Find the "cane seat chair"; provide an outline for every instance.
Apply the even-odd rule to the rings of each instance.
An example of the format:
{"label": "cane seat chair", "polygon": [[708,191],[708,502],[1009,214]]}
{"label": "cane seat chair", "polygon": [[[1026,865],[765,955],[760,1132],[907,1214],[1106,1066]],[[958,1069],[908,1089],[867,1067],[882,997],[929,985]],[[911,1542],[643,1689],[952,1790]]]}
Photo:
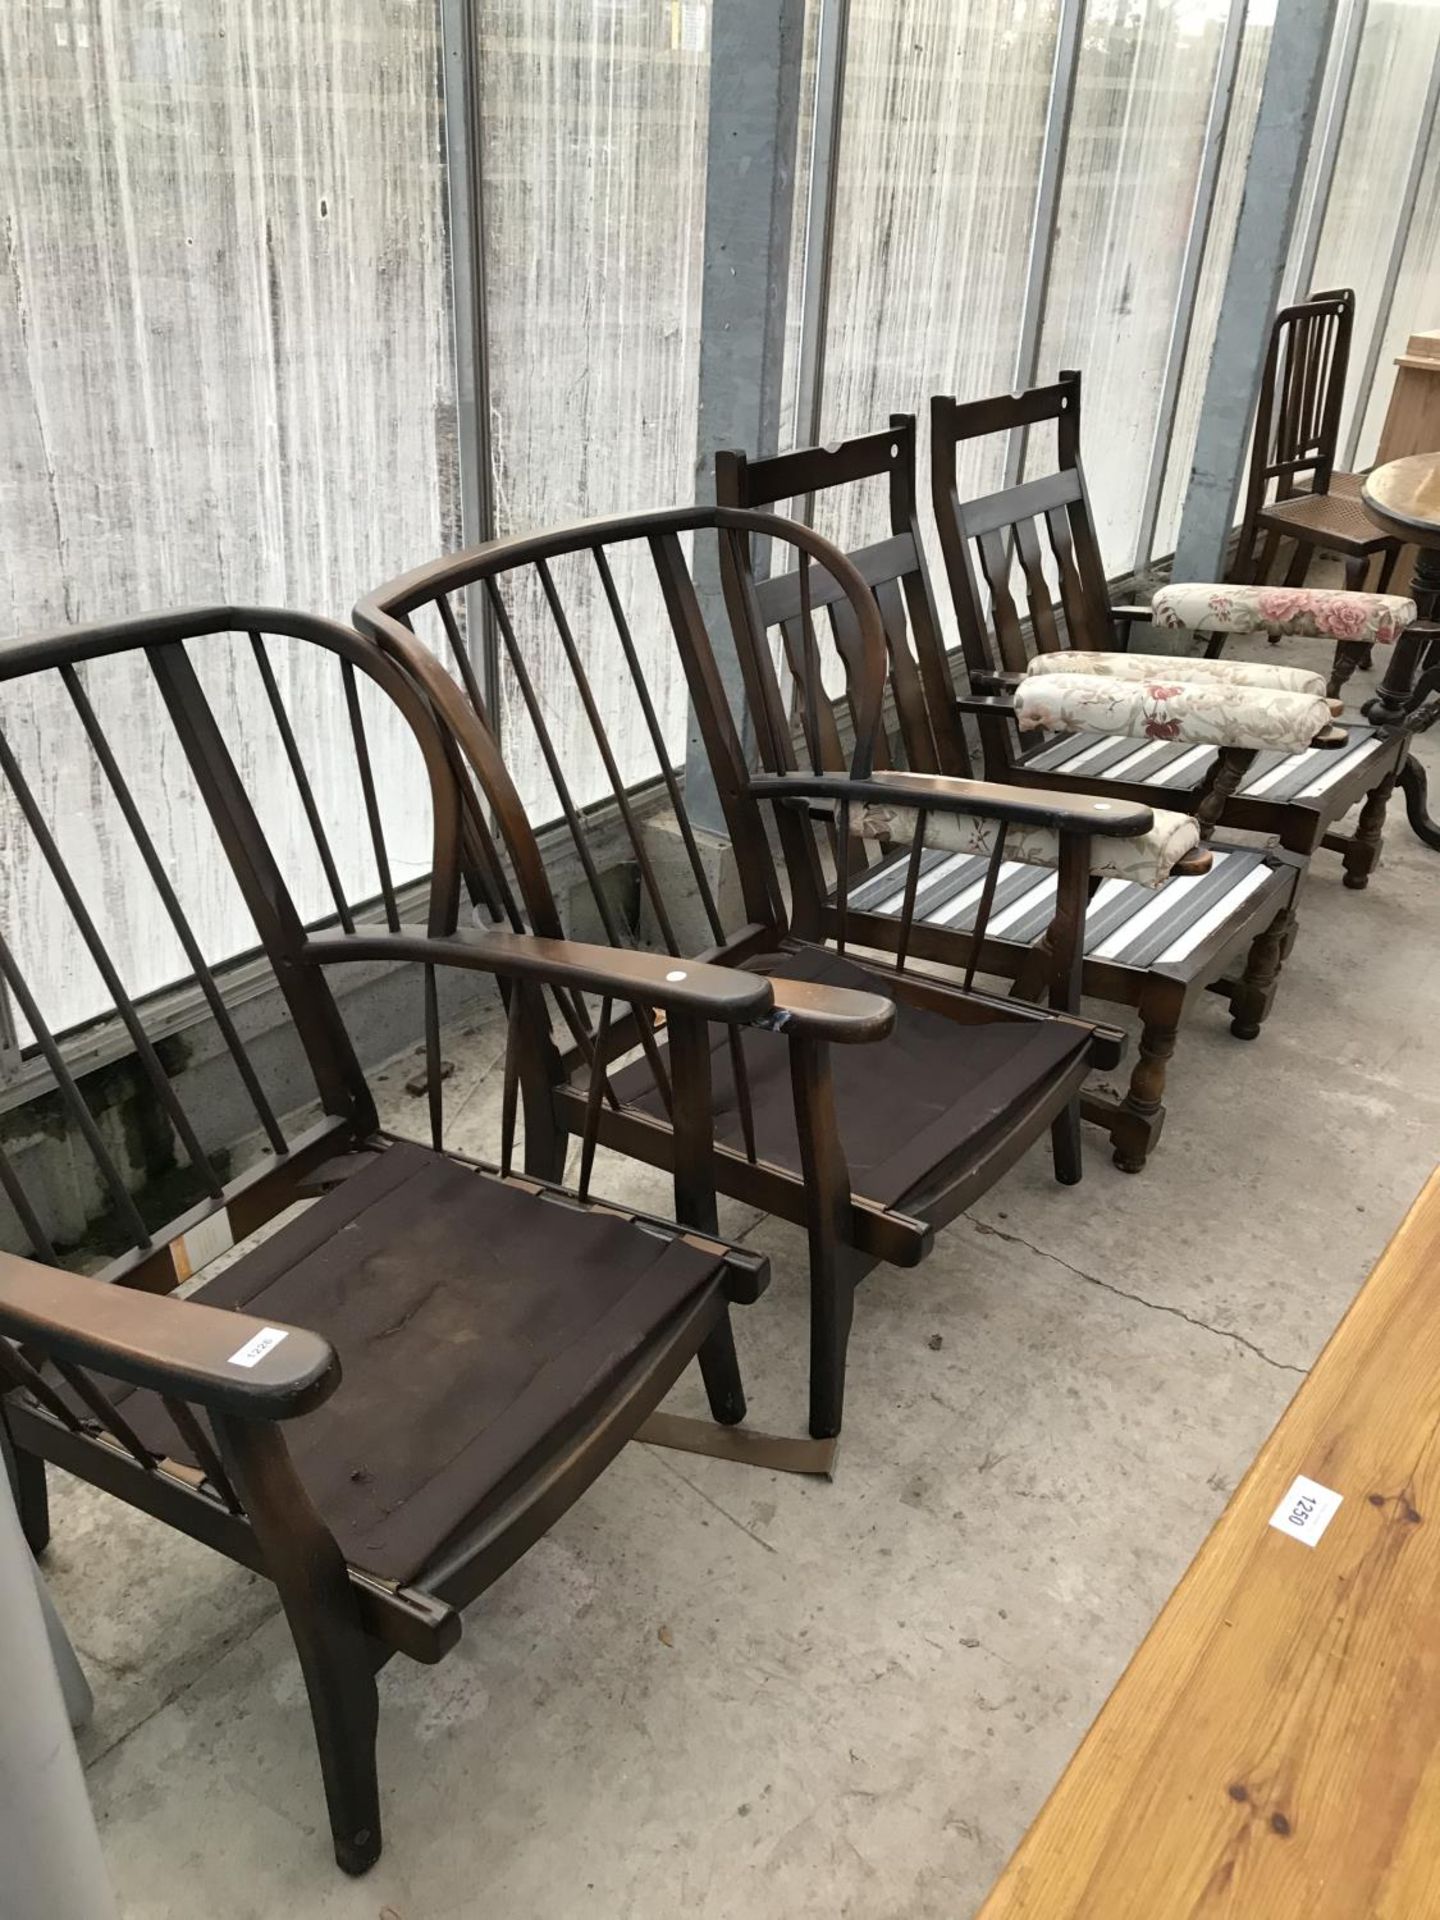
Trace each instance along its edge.
{"label": "cane seat chair", "polygon": [[[1255,1038],[1272,1005],[1282,961],[1294,936],[1296,898],[1305,865],[1298,855],[1246,846],[1222,834],[1201,847],[1199,825],[1190,815],[1158,810],[1151,836],[1097,844],[1081,983],[1086,996],[1137,1009],[1142,1023],[1138,1060],[1123,1094],[1097,1084],[1085,1090],[1081,1112],[1109,1132],[1117,1166],[1140,1172],[1164,1127],[1166,1071],[1179,1031],[1208,987],[1227,997],[1237,1037]],[[850,557],[877,596],[888,639],[894,724],[886,744],[891,757],[916,770],[970,778],[971,759],[916,512],[916,422],[893,415],[888,430],[757,461],[730,451],[717,457],[716,496],[726,504],[758,509],[793,497],[809,498],[822,525],[863,525],[883,493],[890,535],[852,550]],[[962,970],[976,965],[1027,988],[1053,915],[1058,880],[1053,868],[1011,857],[1003,871],[982,951],[976,952],[975,927],[986,856],[950,843],[936,846],[933,827],[920,865],[911,928],[903,951]],[[895,845],[868,841],[849,896],[851,938],[861,945],[897,952],[913,841]],[[762,611],[783,625],[795,617],[794,581],[788,575],[761,582],[756,589]],[[1146,740],[1117,738],[1106,758],[1120,764],[1146,758]],[[812,591],[815,606],[838,604],[835,585],[827,580]]]}
{"label": "cane seat chair", "polygon": [[[1080,1177],[1076,1096],[1090,1069],[1119,1059],[1120,1035],[1078,1017],[1074,987],[1091,846],[1148,832],[1151,809],[933,780],[920,797],[936,813],[1052,832],[1063,846],[1048,1008],[1008,1002],[963,985],[903,973],[829,940],[808,893],[788,906],[767,836],[767,816],[796,858],[824,859],[867,801],[905,801],[904,776],[873,764],[885,681],[883,630],[869,589],[847,559],[806,529],[776,516],[686,507],[497,542],[416,570],[361,600],[354,617],[427,692],[475,777],[475,842],[489,844],[489,892],[503,921],[552,939],[579,916],[596,921],[617,947],[646,935],[679,959],[698,946],[704,960],[770,980],[781,1027],[825,988],[886,995],[895,1005],[893,1032],[858,1019],[794,1033],[790,1061],[764,1031],[724,1037],[714,1050],[717,1184],[726,1194],[806,1228],[810,1255],[810,1449],[770,1456],[798,1470],[829,1472],[841,1418],[855,1283],[878,1261],[912,1266],[927,1253],[934,1229],[953,1218],[1049,1129],[1061,1179]],[[760,744],[761,770],[751,773],[741,743],[742,718],[723,679],[686,554],[713,564],[715,543],[734,557],[758,541],[795,560],[801,577],[831,580],[848,613],[847,650],[860,727],[847,768],[801,772],[756,663],[767,654],[763,623],[744,584],[748,562],[727,566],[728,638],[738,650]],[[589,1049],[604,1061],[642,1050],[596,1097],[586,1047],[544,1025],[533,1028],[534,1169],[553,1178],[588,1108],[603,1145],[655,1165],[669,1165],[686,1082],[669,1039],[632,1020]],[[690,700],[736,866],[734,897],[711,879],[694,766],[683,790],[675,772],[683,695]],[[483,694],[461,627],[467,596],[487,611],[500,643],[492,693]],[[668,811],[645,814],[638,742],[648,747],[649,798]],[[567,711],[585,719],[568,744],[556,735]],[[838,1124],[826,1124],[816,1100],[832,1088]],[[608,816],[617,850],[607,858],[599,839]],[[700,923],[687,932],[681,914],[693,905]],[[548,1146],[538,1109],[552,1115]]]}
{"label": "cane seat chair", "polygon": [[[1290,588],[1305,585],[1314,556],[1324,551],[1342,559],[1346,588],[1362,590],[1374,563],[1380,563],[1375,585],[1382,594],[1390,587],[1401,544],[1382,533],[1365,511],[1360,498],[1363,476],[1335,468],[1356,300],[1351,288],[1316,293],[1276,314],[1269,339],[1250,454],[1242,522],[1230,579],[1259,585],[1270,581],[1283,541],[1293,546],[1283,583]],[[1358,666],[1369,664],[1369,643],[1342,639],[1336,646],[1328,683],[1336,695]]]}
{"label": "cane seat chair", "polygon": [[[697,1356],[716,1420],[737,1423],[746,1412],[727,1310],[764,1289],[766,1261],[715,1237],[706,1027],[774,1021],[775,993],[762,975],[461,924],[462,789],[424,701],[372,644],[342,626],[283,612],[221,608],[78,629],[6,650],[0,776],[7,827],[7,896],[0,971],[18,1017],[18,1087],[31,1105],[10,1112],[0,1153],[0,1412],[27,1538],[38,1554],[49,1540],[46,1462],[62,1468],[271,1579],[285,1608],[308,1690],[338,1863],[357,1874],[380,1854],[376,1672],[393,1654],[437,1662],[458,1639],[461,1611],[581,1496]],[[578,1191],[512,1171],[524,1009],[544,991],[662,1014],[689,1093],[672,1141],[678,1225],[591,1196],[594,1131],[586,1132]],[[487,1165],[445,1147],[440,973],[492,976],[509,1002],[501,1156]],[[410,1141],[383,1127],[330,979],[345,964],[413,988],[425,1035],[427,1138]],[[789,1016],[793,1031],[829,1016],[887,1025],[884,1000],[815,991]],[[279,987],[289,1026],[268,1036],[226,990],[267,973]]]}
{"label": "cane seat chair", "polygon": [[[1307,857],[1322,847],[1342,854],[1347,887],[1363,890],[1380,856],[1386,810],[1406,744],[1393,730],[1350,724],[1338,748],[1328,739],[1297,751],[1279,746],[1223,761],[1221,747],[1179,739],[1153,739],[1141,758],[1110,735],[1087,728],[1025,738],[1016,729],[1011,694],[1035,656],[1074,650],[1098,654],[1126,648],[1132,623],[1152,618],[1149,605],[1110,606],[1080,459],[1080,375],[1065,371],[1055,385],[967,404],[940,395],[931,400],[932,500],[971,693],[962,703],[976,718],[987,777],[1055,789],[1106,793],[1132,801],[1147,797],[1189,811],[1206,804],[1220,826],[1274,836],[1282,848]],[[1056,435],[1056,468],[982,499],[961,502],[957,484],[957,452],[965,442],[1052,426]],[[1334,638],[1320,624],[1267,619],[1258,603],[1263,589],[1170,588],[1175,596],[1204,595],[1208,608],[1200,631],[1218,636],[1215,652],[1228,632],[1306,631],[1320,641]],[[1363,596],[1380,604],[1375,637],[1385,637],[1415,609],[1391,596]],[[1354,830],[1342,835],[1334,827],[1357,802],[1364,803]],[[1019,605],[1012,591],[1012,557],[1022,557]],[[1052,606],[1046,568],[1058,578],[1059,610]],[[1163,671],[1177,678],[1186,662],[1165,656]]]}

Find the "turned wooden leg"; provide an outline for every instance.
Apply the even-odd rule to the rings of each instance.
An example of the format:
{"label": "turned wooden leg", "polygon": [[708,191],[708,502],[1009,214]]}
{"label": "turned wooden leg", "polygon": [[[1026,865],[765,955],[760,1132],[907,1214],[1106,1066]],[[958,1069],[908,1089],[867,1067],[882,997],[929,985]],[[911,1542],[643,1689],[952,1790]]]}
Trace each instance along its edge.
{"label": "turned wooden leg", "polygon": [[744,1420],[747,1408],[728,1310],[698,1350],[698,1359],[712,1415],[718,1424],[731,1425]]}
{"label": "turned wooden leg", "polygon": [[1080,1183],[1083,1173],[1083,1165],[1079,1098],[1068,1103],[1051,1125],[1052,1156],[1056,1180],[1062,1184],[1072,1185]]}
{"label": "turned wooden leg", "polygon": [[1334,699],[1340,697],[1341,690],[1358,668],[1369,668],[1371,651],[1369,644],[1353,641],[1340,641],[1336,646],[1326,687],[1327,697]]}
{"label": "turned wooden leg", "polygon": [[1354,833],[1345,845],[1343,855],[1345,888],[1361,891],[1368,886],[1369,878],[1380,858],[1386,812],[1396,781],[1396,774],[1392,773],[1371,790],[1364,803]]}
{"label": "turned wooden leg", "polygon": [[1295,937],[1296,914],[1287,907],[1252,941],[1244,973],[1230,994],[1231,1032],[1237,1038],[1248,1040],[1256,1038],[1273,1002],[1281,969]]}
{"label": "turned wooden leg", "polygon": [[1126,1095],[1111,1124],[1114,1165],[1128,1173],[1140,1173],[1159,1136],[1164,1116],[1163,1098],[1167,1067],[1177,1045],[1177,1024],[1146,1021],[1142,1028],[1137,1060]]}
{"label": "turned wooden leg", "polygon": [[1220,820],[1227,802],[1236,791],[1256,756],[1252,749],[1225,747],[1219,750],[1216,760],[1205,782],[1195,812],[1202,838],[1209,838]]}

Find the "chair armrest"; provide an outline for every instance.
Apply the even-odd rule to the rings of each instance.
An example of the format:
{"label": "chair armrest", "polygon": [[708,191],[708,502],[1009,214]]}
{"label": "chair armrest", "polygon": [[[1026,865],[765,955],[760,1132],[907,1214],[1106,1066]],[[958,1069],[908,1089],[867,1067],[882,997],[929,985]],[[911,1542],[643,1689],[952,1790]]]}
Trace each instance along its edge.
{"label": "chair armrest", "polygon": [[1111,798],[1010,786],[943,775],[878,770],[863,778],[840,774],[754,775],[748,785],[755,796],[777,800],[823,798],[836,802],[884,802],[937,812],[972,813],[1060,831],[1126,838],[1148,833],[1154,823],[1150,807]]}
{"label": "chair armrest", "polygon": [[1365,644],[1393,642],[1418,617],[1414,601],[1404,596],[1320,588],[1185,582],[1172,584],[1156,593],[1150,614],[1156,628],[1227,634],[1264,633],[1273,637],[1287,636]]}
{"label": "chair armrest", "polygon": [[498,976],[582,990],[729,1023],[743,1023],[768,1014],[774,1005],[771,984],[764,976],[729,967],[643,951],[510,932],[463,928],[442,937],[429,936],[419,926],[399,930],[317,935],[302,948],[303,958],[321,965],[367,960],[413,961],[492,973]]}
{"label": "chair armrest", "polygon": [[[1002,695],[955,695],[952,704],[957,712],[985,713],[991,712],[1010,717],[1014,715],[1014,693]],[[1016,675],[1017,685],[1020,677]]]}
{"label": "chair armrest", "polygon": [[367,960],[409,960],[489,972],[499,976],[573,988],[730,1024],[772,1024],[785,1030],[801,1030],[844,1043],[884,1038],[894,1024],[894,1005],[882,995],[820,985],[780,981],[747,970],[638,950],[594,945],[503,931],[462,929],[443,937],[430,937],[417,927],[399,931],[318,935],[306,943],[302,956],[321,965]]}
{"label": "chair armrest", "polygon": [[798,980],[772,979],[775,1012],[770,1024],[780,1032],[803,1032],[843,1044],[865,1043],[886,1038],[893,1030],[897,1013],[893,1002],[881,993],[870,993]]}
{"label": "chair armrest", "polygon": [[1109,607],[1109,617],[1113,620],[1122,621],[1127,624],[1137,621],[1149,621],[1152,617],[1152,606],[1126,603]]}
{"label": "chair armrest", "polygon": [[1026,677],[1021,672],[976,670],[971,672],[970,677],[973,688],[1000,692],[1011,691]]}
{"label": "chair armrest", "polygon": [[329,1343],[306,1329],[268,1323],[242,1313],[99,1281],[6,1253],[0,1255],[0,1334],[34,1345],[46,1354],[93,1368],[131,1385],[241,1416],[282,1419],[307,1412],[325,1400],[340,1380],[340,1363]]}

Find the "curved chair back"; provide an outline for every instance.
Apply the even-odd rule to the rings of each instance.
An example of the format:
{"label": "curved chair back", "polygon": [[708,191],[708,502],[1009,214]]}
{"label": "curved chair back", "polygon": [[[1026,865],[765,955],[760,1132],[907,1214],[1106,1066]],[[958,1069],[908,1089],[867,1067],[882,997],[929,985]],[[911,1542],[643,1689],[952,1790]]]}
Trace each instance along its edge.
{"label": "curved chair back", "polygon": [[[372,1099],[323,974],[299,961],[309,927],[381,920],[398,929],[405,904],[436,933],[454,930],[459,876],[459,797],[426,703],[372,644],[331,621],[272,609],[220,607],[141,616],[19,643],[0,655],[6,721],[0,733],[0,811],[7,843],[0,968],[9,1010],[9,1122],[0,1133],[0,1184],[13,1216],[4,1244],[56,1266],[79,1243],[116,1248],[104,1275],[166,1290],[211,1254],[222,1221],[236,1237],[269,1217],[339,1135],[375,1125]],[[276,1045],[241,1007],[237,989],[263,984],[269,963],[302,1050]],[[398,761],[415,751],[404,788],[429,800],[424,819],[413,799],[395,846]],[[285,1116],[318,1103],[323,1119],[298,1127]]]}
{"label": "curved chair back", "polygon": [[[768,619],[755,583],[754,548],[795,555],[798,594],[843,601],[848,610],[844,648],[855,724],[851,761],[867,773],[882,750],[886,640],[863,577],[837,549],[807,528],[776,516],[717,507],[673,509],[609,519],[493,543],[419,568],[367,595],[355,608],[355,621],[425,685],[463,746],[478,788],[470,822],[476,889],[512,925],[559,938],[581,920],[619,947],[648,936],[674,955],[696,948],[676,909],[687,895],[700,903],[706,951],[730,953],[736,942],[784,931],[787,911],[746,767],[751,750],[775,771],[797,764],[791,711],[763,638]],[[682,779],[689,701],[738,865],[745,926],[737,928],[720,897]],[[796,661],[803,734],[814,746],[825,702],[823,663],[807,613],[811,649]],[[721,578],[730,631],[717,649],[705,618],[696,577]],[[668,868],[647,828],[655,798],[668,803],[677,831]],[[616,872],[636,874],[638,891],[627,902]],[[617,828],[621,858],[607,856],[604,841]]]}

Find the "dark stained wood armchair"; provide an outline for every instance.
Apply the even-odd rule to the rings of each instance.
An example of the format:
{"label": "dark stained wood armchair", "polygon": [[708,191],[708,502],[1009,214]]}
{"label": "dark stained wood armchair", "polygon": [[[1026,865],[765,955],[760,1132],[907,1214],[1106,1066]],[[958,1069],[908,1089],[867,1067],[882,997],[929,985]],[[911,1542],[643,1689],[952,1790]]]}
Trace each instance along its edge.
{"label": "dark stained wood armchair", "polygon": [[[1210,988],[1227,997],[1237,1037],[1256,1038],[1274,1000],[1281,962],[1294,936],[1294,906],[1304,864],[1299,856],[1243,846],[1223,835],[1203,845],[1190,817],[1164,811],[1165,795],[1156,790],[1156,827],[1138,840],[1096,842],[1080,987],[1086,996],[1137,1009],[1143,1026],[1136,1065],[1123,1096],[1095,1086],[1082,1095],[1082,1113],[1109,1133],[1116,1162],[1124,1171],[1141,1171],[1165,1124],[1166,1071],[1181,1028]],[[849,556],[876,594],[885,629],[894,720],[884,744],[890,758],[916,771],[971,778],[971,755],[916,510],[916,421],[893,415],[887,429],[824,448],[802,449],[757,461],[733,451],[717,456],[716,496],[727,505],[756,509],[793,497],[809,497],[824,524],[862,522],[867,502],[886,513],[889,536],[858,547]],[[1001,868],[988,926],[980,915],[987,854],[932,845],[922,854],[913,901],[905,887],[916,846],[867,840],[856,846],[856,871],[849,899],[850,938],[868,948],[915,955],[967,972],[978,966],[1032,992],[1039,981],[1057,898],[1055,867],[1011,857]],[[796,579],[786,573],[753,588],[763,617],[779,626],[793,652],[798,644]],[[835,937],[834,906],[803,860],[794,884],[814,923]],[[1105,762],[1141,761],[1156,750],[1144,740],[1121,737],[1108,745]],[[810,591],[816,611],[843,607],[836,582],[827,577]],[[841,762],[839,734],[830,725],[819,744],[827,765]],[[1083,542],[1066,556],[1078,582],[1091,560]]]}
{"label": "dark stained wood armchair", "polygon": [[[970,686],[966,704],[976,717],[988,777],[1054,790],[1098,792],[1190,810],[1206,809],[1220,826],[1275,836],[1282,848],[1307,857],[1323,847],[1343,855],[1346,886],[1363,890],[1379,858],[1386,810],[1407,745],[1399,733],[1366,725],[1347,726],[1343,745],[1326,740],[1302,751],[1268,750],[1227,762],[1218,748],[1158,739],[1143,762],[1111,772],[1120,742],[1088,729],[1024,737],[1016,730],[1012,695],[1034,656],[1076,649],[1092,653],[1127,644],[1132,624],[1151,618],[1148,605],[1111,606],[1094,534],[1080,452],[1081,375],[1071,370],[1051,386],[970,403],[936,395],[930,405],[932,500]],[[962,502],[957,488],[957,450],[963,441],[1025,429],[1035,450],[1039,431],[1055,435],[1055,467],[997,494]],[[1364,803],[1354,831],[1340,835],[1334,827],[1357,802]],[[1047,574],[1059,581],[1055,606]],[[1210,649],[1217,654],[1225,639],[1221,630]]]}
{"label": "dark stained wood armchair", "polygon": [[[61,1467],[272,1579],[285,1609],[309,1693],[338,1863],[358,1874],[380,1854],[376,1673],[394,1653],[434,1663],[456,1642],[461,1612],[589,1486],[697,1356],[716,1421],[735,1424],[746,1412],[727,1309],[764,1289],[765,1260],[716,1239],[708,1030],[785,1025],[822,1140],[833,1140],[822,1036],[888,1028],[886,1000],[810,987],[783,1000],[763,974],[462,923],[462,877],[472,860],[453,756],[416,689],[371,643],[333,623],[272,611],[222,608],[78,629],[10,649],[0,659],[7,723],[0,740],[13,901],[49,889],[67,932],[39,950],[22,913],[0,933],[0,970],[23,1025],[21,1059],[41,1102],[33,1139],[11,1124],[0,1152],[9,1251],[0,1254],[0,1408],[28,1540],[38,1554],[49,1540],[46,1463]],[[579,1190],[512,1171],[525,1025],[542,993],[559,997],[602,1056],[612,1008],[663,1022],[680,1095],[667,1143],[680,1226],[590,1196],[598,1101],[575,1120],[582,1144]],[[445,1149],[438,974],[460,968],[494,977],[510,1006],[501,1159],[492,1167]],[[384,1130],[329,981],[334,967],[360,962],[412,968],[425,1031],[427,1139],[411,1142]],[[204,1085],[184,1072],[193,1046],[150,1034],[155,1002],[127,988],[138,954],[107,939],[107,920],[139,890],[213,1026]],[[217,968],[216,885],[249,916],[222,951],[272,970],[291,1021],[289,1054],[263,1050]],[[82,960],[96,991],[81,1025],[46,1012]],[[422,877],[403,885],[393,829],[397,754],[412,803],[406,857]],[[207,853],[181,864],[168,837],[177,817]],[[126,1163],[127,1140],[150,1142],[145,1169]],[[212,1274],[201,1263],[258,1234]],[[221,1131],[220,1114],[239,1107],[245,1124]],[[356,838],[374,858],[357,878]],[[266,834],[261,814],[299,832]],[[272,755],[258,750],[268,709]]]}
{"label": "dark stained wood armchair", "polygon": [[[473,841],[481,892],[503,924],[557,940],[577,913],[596,920],[618,947],[635,941],[642,909],[658,943],[684,961],[675,921],[687,902],[703,911],[703,959],[771,982],[778,1026],[793,1033],[789,1057],[771,1032],[736,1030],[714,1042],[710,1071],[716,1099],[716,1183],[725,1193],[807,1228],[811,1266],[810,1445],[783,1442],[772,1463],[828,1472],[841,1422],[855,1283],[878,1261],[911,1266],[926,1254],[935,1228],[952,1219],[1048,1130],[1061,1180],[1079,1179],[1078,1093],[1091,1067],[1118,1061],[1122,1036],[1079,1017],[1077,993],[1091,840],[1141,835],[1153,824],[1150,808],[897,772],[880,755],[885,633],[863,576],[838,550],[806,529],[774,515],[696,508],[649,513],[503,541],[420,568],[361,600],[354,618],[426,691],[474,776]],[[846,949],[844,885],[832,910],[822,869],[847,848],[867,805],[922,807],[935,817],[1058,835],[1061,877],[1037,1005],[1009,1000]],[[687,1084],[696,1067],[643,1021],[627,1020],[590,1040],[560,1010],[529,1027],[531,1170],[555,1178],[569,1136],[591,1119],[602,1144],[654,1165],[670,1166],[685,1124]],[[692,704],[736,860],[738,906],[724,911],[674,767],[678,744],[657,716],[683,689]],[[753,543],[796,565],[802,634],[799,683],[810,765],[797,759],[749,569]],[[759,769],[747,765],[740,723],[700,608],[686,545],[719,542],[731,627],[759,744]],[[828,707],[806,592],[824,583],[838,610],[839,658],[855,707],[854,745],[838,768],[818,749]],[[661,869],[632,790],[642,773],[635,738],[649,742],[651,793],[669,804],[672,866]],[[835,989],[894,1001],[894,1030],[860,1017],[800,1023],[816,996]],[[461,624],[465,607],[486,609],[497,639],[495,714],[482,695]],[[628,922],[596,841],[598,810],[608,804],[639,894]],[[787,901],[766,829],[778,831],[795,884]],[[640,1052],[598,1091],[591,1064]],[[995,901],[997,861],[986,885],[981,924]],[[567,713],[584,715],[584,730],[560,736]]]}

